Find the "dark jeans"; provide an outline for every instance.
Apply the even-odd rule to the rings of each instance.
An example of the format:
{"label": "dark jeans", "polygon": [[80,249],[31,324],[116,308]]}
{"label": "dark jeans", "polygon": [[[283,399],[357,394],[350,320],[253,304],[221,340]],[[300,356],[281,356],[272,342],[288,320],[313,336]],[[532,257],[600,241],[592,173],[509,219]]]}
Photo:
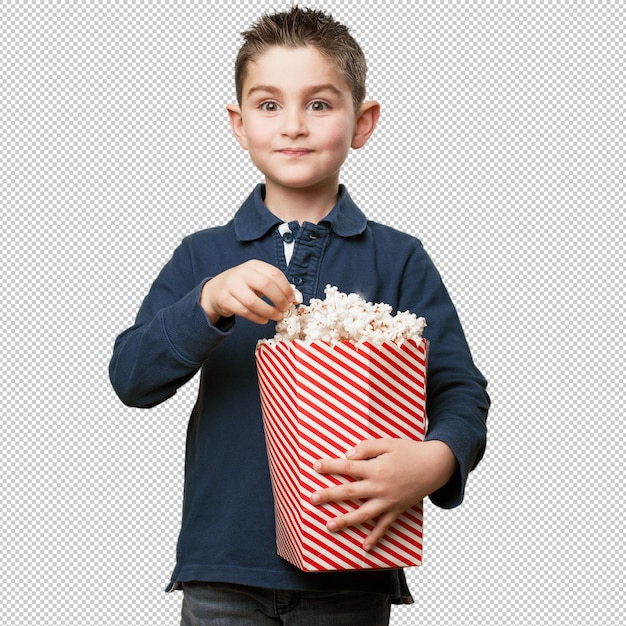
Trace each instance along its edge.
{"label": "dark jeans", "polygon": [[355,592],[318,592],[271,590],[232,584],[193,582],[182,584],[184,596],[183,600],[181,626],[283,625],[288,626],[389,626],[391,600],[386,595]]}

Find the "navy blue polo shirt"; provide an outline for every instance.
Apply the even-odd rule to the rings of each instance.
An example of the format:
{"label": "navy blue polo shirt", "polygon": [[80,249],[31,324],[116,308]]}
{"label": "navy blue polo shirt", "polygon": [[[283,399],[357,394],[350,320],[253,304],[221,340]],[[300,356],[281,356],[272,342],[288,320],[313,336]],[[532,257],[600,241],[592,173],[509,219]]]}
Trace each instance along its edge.
{"label": "navy blue polo shirt", "polygon": [[[184,581],[221,581],[279,589],[324,590],[367,590],[391,594],[397,602],[409,599],[402,570],[319,573],[303,573],[276,554],[273,503],[254,358],[257,340],[275,335],[275,324],[258,325],[241,318],[222,319],[213,326],[198,303],[203,283],[223,271],[255,258],[279,267],[303,295],[306,304],[312,297],[321,298],[328,283],[347,293],[356,292],[368,301],[389,303],[396,311],[408,310],[425,317],[428,325],[423,335],[430,341],[427,387],[428,438],[447,442],[458,460],[459,471],[448,484],[430,497],[436,505],[448,508],[461,504],[467,476],[483,455],[486,437],[486,417],[489,404],[485,380],[473,363],[458,317],[439,274],[417,238],[368,220],[341,185],[337,204],[319,224],[290,222],[293,239],[278,232],[281,221],[264,206],[264,185],[258,185],[229,223],[187,236],[157,277],[142,304],[133,326],[121,333],[116,340],[110,366],[111,383],[123,402],[134,407],[151,407],[167,400],[201,368],[198,398],[190,416],[187,436],[182,524],[171,588]],[[285,242],[291,246],[288,266],[285,256]]]}

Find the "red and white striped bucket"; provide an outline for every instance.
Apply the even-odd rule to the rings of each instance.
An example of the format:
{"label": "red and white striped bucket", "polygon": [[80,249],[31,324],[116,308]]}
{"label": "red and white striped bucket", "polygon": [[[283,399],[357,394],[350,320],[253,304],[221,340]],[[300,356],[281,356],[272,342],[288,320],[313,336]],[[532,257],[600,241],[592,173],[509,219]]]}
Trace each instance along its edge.
{"label": "red and white striped bucket", "polygon": [[265,431],[275,503],[278,554],[302,570],[309,571],[390,568],[420,565],[422,560],[423,503],[417,504],[397,519],[377,545],[368,553],[361,546],[374,525],[366,524],[331,533],[326,528],[326,523],[336,516],[358,508],[360,501],[349,501],[312,505],[309,500],[314,491],[353,480],[344,476],[318,474],[312,467],[317,459],[343,457],[347,451],[364,439],[391,437],[424,440],[426,424],[425,404],[427,341],[423,339],[379,344],[342,342],[332,345],[322,341],[261,343],[257,349],[256,358]]}

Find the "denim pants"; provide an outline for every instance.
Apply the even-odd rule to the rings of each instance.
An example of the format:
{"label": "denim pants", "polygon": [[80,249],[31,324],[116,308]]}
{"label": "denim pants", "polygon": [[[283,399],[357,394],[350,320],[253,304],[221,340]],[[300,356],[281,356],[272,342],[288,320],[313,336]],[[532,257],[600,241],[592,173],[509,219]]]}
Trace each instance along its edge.
{"label": "denim pants", "polygon": [[183,598],[181,626],[223,626],[254,625],[315,626],[389,626],[391,602],[387,595],[356,592],[318,592],[274,590],[224,583],[182,582]]}

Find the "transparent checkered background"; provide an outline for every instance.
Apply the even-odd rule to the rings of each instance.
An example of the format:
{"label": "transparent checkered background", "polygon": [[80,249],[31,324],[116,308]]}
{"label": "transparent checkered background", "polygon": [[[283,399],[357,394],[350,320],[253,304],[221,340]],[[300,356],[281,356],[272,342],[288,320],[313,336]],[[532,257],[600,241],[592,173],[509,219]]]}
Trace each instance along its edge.
{"label": "transparent checkered background", "polygon": [[[426,506],[425,565],[408,573],[416,604],[393,611],[392,624],[437,626],[491,624],[622,624],[624,541],[620,510],[624,495],[624,182],[624,7],[619,1],[427,2],[354,0],[316,4],[349,24],[370,58],[368,97],[382,101],[383,118],[370,144],[349,157],[343,180],[368,215],[420,236],[439,268],[457,306],[477,363],[489,380],[492,399],[487,456],[470,478],[465,504],[452,512]],[[260,178],[230,134],[224,104],[233,100],[232,67],[241,32],[263,12],[286,7],[286,3],[218,1],[197,2],[3,2],[0,11],[0,123],[2,236],[2,389],[0,457],[3,482],[0,541],[4,587],[0,600],[1,622],[13,625],[177,625],[182,595],[163,592],[174,563],[182,493],[184,437],[197,380],[164,405],[148,411],[125,408],[108,383],[107,368],[115,336],[130,324],[152,280],[185,234],[228,219]]]}

